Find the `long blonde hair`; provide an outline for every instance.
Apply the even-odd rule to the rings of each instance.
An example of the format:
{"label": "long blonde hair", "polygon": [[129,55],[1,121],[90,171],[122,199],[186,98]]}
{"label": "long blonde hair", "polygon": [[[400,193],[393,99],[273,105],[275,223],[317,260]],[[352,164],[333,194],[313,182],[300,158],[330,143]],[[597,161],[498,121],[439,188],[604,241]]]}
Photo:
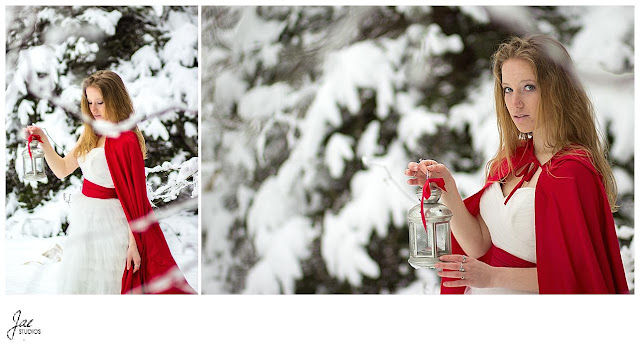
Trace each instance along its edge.
{"label": "long blonde hair", "polygon": [[[85,79],[82,86],[81,109],[82,113],[90,118],[95,120],[90,110],[85,90],[89,87],[94,87],[100,90],[105,104],[106,118],[109,122],[117,123],[127,119],[134,111],[132,101],[122,80],[117,74],[111,71],[104,70],[96,72]],[[77,158],[83,156],[96,147],[100,137],[96,134],[91,125],[85,122],[83,131],[72,154]],[[137,136],[143,156],[146,160],[146,147],[144,138],[137,125],[133,130]]]}
{"label": "long blonde hair", "polygon": [[560,42],[546,35],[532,35],[521,38],[515,36],[502,43],[492,57],[493,67],[495,104],[500,141],[499,149],[495,157],[488,163],[487,170],[488,174],[495,174],[503,162],[507,161],[510,172],[514,172],[510,159],[522,141],[522,136],[513,122],[506,106],[502,84],[502,65],[509,59],[522,59],[530,64],[538,83],[541,96],[538,111],[537,123],[547,138],[545,146],[561,150],[562,154],[586,155],[602,177],[611,210],[616,211],[617,188],[615,179],[606,157],[608,146],[605,139],[598,135],[594,108],[581,82],[575,73],[573,62],[568,52]]}

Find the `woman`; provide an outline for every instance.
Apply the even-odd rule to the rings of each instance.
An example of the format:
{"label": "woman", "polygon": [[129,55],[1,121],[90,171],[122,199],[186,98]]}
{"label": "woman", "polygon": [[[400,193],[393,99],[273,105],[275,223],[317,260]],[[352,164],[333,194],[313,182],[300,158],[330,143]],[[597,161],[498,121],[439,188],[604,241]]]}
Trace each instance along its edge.
{"label": "woman", "polygon": [[[67,241],[63,258],[62,275],[59,281],[59,292],[66,294],[167,293],[195,293],[179,271],[157,222],[143,227],[131,229],[129,223],[153,214],[146,192],[146,184],[144,164],[146,153],[145,141],[139,128],[122,133],[116,138],[110,138],[96,133],[89,123],[85,123],[83,132],[73,150],[63,158],[56,153],[40,128],[36,126],[30,126],[25,129],[27,135],[39,135],[47,163],[56,176],[61,179],[67,176],[80,167],[84,177],[82,192],[72,197]],[[134,112],[131,99],[120,77],[112,71],[98,71],[84,80],[81,102],[82,113],[96,121],[116,123],[126,120]]]}
{"label": "woman", "polygon": [[500,45],[493,57],[494,88],[500,144],[497,154],[487,165],[487,179],[485,185],[478,193],[462,201],[453,178],[446,166],[430,160],[409,164],[405,174],[414,178],[407,180],[410,185],[424,185],[427,171],[432,178],[443,178],[447,191],[442,194],[443,203],[452,210],[453,254],[441,257],[441,263],[436,264],[443,282],[440,292],[478,294],[489,293],[628,293],[612,213],[616,208],[616,186],[614,177],[605,157],[606,150],[596,131],[596,120],[592,105],[573,69],[573,64],[567,51],[557,40],[544,35],[534,35],[523,38],[515,37]]}

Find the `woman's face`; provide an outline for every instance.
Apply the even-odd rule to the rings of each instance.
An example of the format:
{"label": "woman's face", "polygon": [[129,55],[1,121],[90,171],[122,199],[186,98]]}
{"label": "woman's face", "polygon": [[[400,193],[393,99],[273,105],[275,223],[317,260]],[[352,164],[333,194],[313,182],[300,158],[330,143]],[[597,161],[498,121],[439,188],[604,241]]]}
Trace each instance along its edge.
{"label": "woman's face", "polygon": [[90,86],[85,89],[85,91],[89,108],[95,120],[106,120],[106,109],[105,105],[101,91],[97,87]]}
{"label": "woman's face", "polygon": [[532,68],[529,62],[521,59],[508,59],[503,63],[502,70],[502,87],[506,106],[512,119],[518,130],[522,133],[529,133],[535,131],[540,95],[538,85]]}

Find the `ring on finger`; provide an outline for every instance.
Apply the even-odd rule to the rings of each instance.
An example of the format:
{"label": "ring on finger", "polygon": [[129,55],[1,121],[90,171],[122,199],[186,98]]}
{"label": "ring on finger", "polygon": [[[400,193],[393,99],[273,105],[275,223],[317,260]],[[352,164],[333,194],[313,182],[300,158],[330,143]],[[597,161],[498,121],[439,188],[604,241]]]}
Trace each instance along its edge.
{"label": "ring on finger", "polygon": [[462,257],[462,263],[465,263],[466,262],[466,258],[467,258],[464,254]]}
{"label": "ring on finger", "polygon": [[462,263],[461,262],[459,271],[461,272],[465,272],[465,270]]}
{"label": "ring on finger", "polygon": [[465,279],[464,272],[461,277],[461,280],[464,280]]}

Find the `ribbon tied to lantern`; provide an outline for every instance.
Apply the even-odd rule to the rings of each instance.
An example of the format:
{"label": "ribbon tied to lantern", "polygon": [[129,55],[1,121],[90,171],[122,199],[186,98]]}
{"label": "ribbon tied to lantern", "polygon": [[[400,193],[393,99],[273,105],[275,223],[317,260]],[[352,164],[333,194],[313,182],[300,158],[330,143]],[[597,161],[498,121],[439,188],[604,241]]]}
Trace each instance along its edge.
{"label": "ribbon tied to lantern", "polygon": [[28,136],[27,146],[29,154],[31,159],[33,159],[30,145],[32,140],[36,140],[40,142],[40,143],[44,143],[43,142],[41,139],[40,135],[34,134],[32,134]]}
{"label": "ribbon tied to lantern", "polygon": [[[424,211],[424,198],[429,198],[431,194],[430,182],[432,182],[444,191],[446,192],[445,184],[443,178],[429,178],[428,173],[427,174],[426,181],[424,185],[422,190],[421,201],[421,215],[424,228],[426,232],[428,232],[426,222]],[[427,195],[427,190],[429,191],[428,194],[430,195]]]}

